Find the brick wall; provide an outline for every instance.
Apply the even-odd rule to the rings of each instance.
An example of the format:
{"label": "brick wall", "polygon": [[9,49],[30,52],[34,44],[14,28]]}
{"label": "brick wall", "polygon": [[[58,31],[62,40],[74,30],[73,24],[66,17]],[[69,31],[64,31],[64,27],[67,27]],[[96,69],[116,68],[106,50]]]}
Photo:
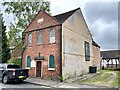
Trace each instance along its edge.
{"label": "brick wall", "polygon": [[[45,59],[40,61],[42,61],[42,76],[50,77],[57,76],[59,75],[60,59],[60,28],[57,21],[55,19],[43,12],[39,12],[39,13],[32,22],[27,28],[25,31],[25,44],[27,45],[27,40],[28,32],[31,31],[32,33],[32,44],[31,46],[27,46],[25,50],[23,56],[23,64],[22,62],[23,68],[26,68],[26,60],[27,56],[31,56],[32,60],[34,60],[34,56],[35,57],[39,55],[40,52],[42,57],[43,55],[45,58]],[[51,26],[55,26],[56,38],[56,42],[51,44],[49,42],[49,37],[50,29],[49,27]],[[48,59],[51,54],[53,54],[55,57],[55,70],[48,70]],[[42,29],[43,31],[43,44],[39,44],[38,46],[37,42],[37,31],[34,30],[39,30],[37,29]],[[35,68],[31,68],[29,71],[29,74],[31,77],[35,77],[36,75],[36,66]],[[37,21],[38,19],[42,18],[44,19],[43,22],[39,23]]]}
{"label": "brick wall", "polygon": [[[40,11],[29,25],[29,27],[28,25],[25,31],[26,32],[35,30],[48,27],[50,26],[54,26],[60,24],[55,20],[57,19],[55,19],[51,16],[47,14],[44,12]],[[38,23],[38,19],[42,19],[43,17],[43,22]]]}
{"label": "brick wall", "polygon": [[96,65],[99,70],[100,67],[100,60],[101,62],[100,53],[100,48],[93,45],[93,65]]}

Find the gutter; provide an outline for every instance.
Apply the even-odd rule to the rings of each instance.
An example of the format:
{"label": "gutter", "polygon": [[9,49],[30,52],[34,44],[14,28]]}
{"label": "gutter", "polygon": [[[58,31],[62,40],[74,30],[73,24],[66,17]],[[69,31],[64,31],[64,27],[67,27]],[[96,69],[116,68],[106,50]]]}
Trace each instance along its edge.
{"label": "gutter", "polygon": [[60,76],[62,76],[62,24],[58,25],[60,26]]}

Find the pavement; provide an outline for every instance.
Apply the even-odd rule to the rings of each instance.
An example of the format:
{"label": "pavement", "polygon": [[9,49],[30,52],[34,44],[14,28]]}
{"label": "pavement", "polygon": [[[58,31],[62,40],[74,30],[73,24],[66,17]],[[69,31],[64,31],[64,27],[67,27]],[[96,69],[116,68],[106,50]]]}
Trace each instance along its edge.
{"label": "pavement", "polygon": [[[3,88],[5,88],[5,90],[18,90],[16,88],[18,88],[19,90],[28,90],[29,88],[31,89],[34,90],[34,88],[52,88],[47,86],[43,86],[43,85],[35,85],[35,84],[31,84],[31,83],[23,82],[23,83],[12,82],[8,84],[4,84],[0,82],[0,90],[4,90]],[[35,89],[35,90],[37,90]],[[13,89],[14,88],[14,89]],[[22,88],[22,89],[21,88]]]}
{"label": "pavement", "polygon": [[88,74],[74,78],[68,79],[63,82],[56,81],[50,80],[45,80],[38,77],[34,78],[29,78],[25,80],[27,82],[33,84],[42,85],[47,86],[53,88],[107,88],[109,87],[100,86],[86,85],[78,84],[74,83],[74,81],[79,79],[80,80],[84,80],[88,78],[92,77],[96,74]]}

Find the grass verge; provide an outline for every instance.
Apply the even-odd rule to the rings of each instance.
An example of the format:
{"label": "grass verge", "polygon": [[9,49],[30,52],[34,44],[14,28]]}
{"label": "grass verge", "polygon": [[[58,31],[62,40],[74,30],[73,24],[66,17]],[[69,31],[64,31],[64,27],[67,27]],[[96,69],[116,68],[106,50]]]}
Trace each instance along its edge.
{"label": "grass verge", "polygon": [[118,71],[106,70],[99,70],[97,74],[93,77],[86,80],[77,80],[77,83],[82,84],[86,84],[97,85],[100,86],[98,85],[105,86],[111,87],[118,88],[118,77],[120,74],[118,76]]}

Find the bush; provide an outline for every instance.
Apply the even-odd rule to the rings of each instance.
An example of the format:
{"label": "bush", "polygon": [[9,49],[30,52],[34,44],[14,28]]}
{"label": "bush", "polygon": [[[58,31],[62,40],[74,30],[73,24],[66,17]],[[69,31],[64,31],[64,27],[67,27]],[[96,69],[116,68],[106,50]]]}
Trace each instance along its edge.
{"label": "bush", "polygon": [[11,59],[7,61],[8,64],[12,64],[19,65],[21,68],[21,59]]}
{"label": "bush", "polygon": [[63,82],[63,76],[59,76],[59,81],[62,82]]}

